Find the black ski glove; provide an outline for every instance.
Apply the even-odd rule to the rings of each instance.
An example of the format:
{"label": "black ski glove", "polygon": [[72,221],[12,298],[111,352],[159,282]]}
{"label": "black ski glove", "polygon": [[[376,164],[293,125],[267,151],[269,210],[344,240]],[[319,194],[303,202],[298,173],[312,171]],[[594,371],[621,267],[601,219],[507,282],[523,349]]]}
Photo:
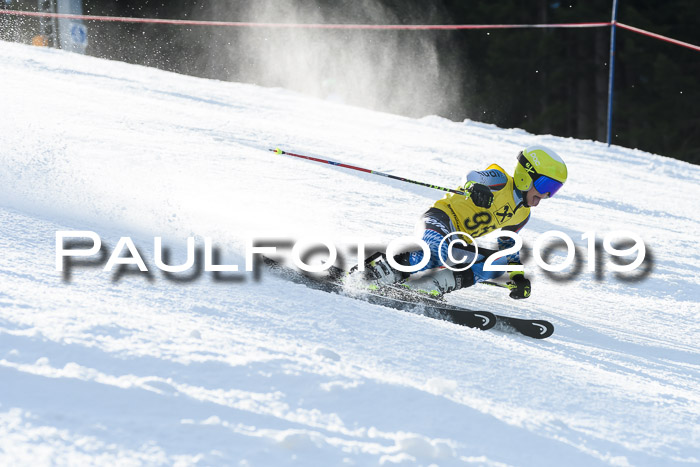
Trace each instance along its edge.
{"label": "black ski glove", "polygon": [[528,298],[531,293],[531,284],[529,280],[525,278],[523,274],[519,274],[512,276],[512,280],[507,283],[511,288],[510,297],[514,299],[521,299]]}
{"label": "black ski glove", "polygon": [[489,208],[493,201],[494,197],[491,191],[487,186],[477,183],[473,182],[469,182],[465,187],[465,191],[471,195],[469,197],[477,207],[485,208]]}

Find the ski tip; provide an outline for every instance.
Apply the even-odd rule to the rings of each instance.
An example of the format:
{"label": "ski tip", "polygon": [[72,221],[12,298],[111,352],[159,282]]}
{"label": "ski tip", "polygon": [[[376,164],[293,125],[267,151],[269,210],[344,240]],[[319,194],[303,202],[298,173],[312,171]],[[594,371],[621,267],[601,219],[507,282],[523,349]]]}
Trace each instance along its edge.
{"label": "ski tip", "polygon": [[554,326],[550,323],[546,321],[532,321],[532,326],[535,331],[529,336],[538,339],[544,339],[550,337],[554,332]]}
{"label": "ski tip", "polygon": [[498,315],[496,317],[500,324],[530,338],[539,339],[544,339],[550,337],[554,332],[554,326],[549,321],[541,320],[522,319]]}

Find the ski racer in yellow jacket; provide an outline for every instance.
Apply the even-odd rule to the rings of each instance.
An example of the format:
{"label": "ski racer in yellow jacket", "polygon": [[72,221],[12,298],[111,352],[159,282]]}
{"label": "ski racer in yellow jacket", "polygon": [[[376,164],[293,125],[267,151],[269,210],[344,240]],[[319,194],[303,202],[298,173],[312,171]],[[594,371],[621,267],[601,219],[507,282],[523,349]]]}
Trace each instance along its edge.
{"label": "ski racer in yellow jacket", "polygon": [[[448,194],[424,213],[419,224],[419,234],[430,250],[430,260],[419,272],[440,267],[448,256],[448,245],[459,237],[455,232],[463,232],[474,238],[482,237],[499,229],[519,232],[529,220],[531,208],[536,206],[544,199],[550,198],[560,189],[567,178],[567,170],[564,162],[554,151],[543,146],[529,146],[519,153],[513,178],[498,165],[493,164],[483,171],[472,171],[464,179],[460,189],[468,195]],[[383,255],[378,254],[368,260],[366,266],[374,280],[380,285],[400,282],[408,288],[433,295],[440,295],[500,276],[503,271],[491,271],[484,268],[485,257],[478,254],[472,267],[464,271],[443,268],[413,277],[392,267]],[[510,296],[517,299],[530,297],[531,284],[522,271],[510,272]],[[424,251],[414,251],[394,256],[399,265],[412,266],[419,264],[424,258]],[[518,252],[497,258],[493,265],[521,264]],[[499,251],[511,247],[516,243],[511,237],[498,237]],[[475,254],[463,251],[462,260],[472,261]],[[472,242],[467,236],[461,236],[464,241]]]}

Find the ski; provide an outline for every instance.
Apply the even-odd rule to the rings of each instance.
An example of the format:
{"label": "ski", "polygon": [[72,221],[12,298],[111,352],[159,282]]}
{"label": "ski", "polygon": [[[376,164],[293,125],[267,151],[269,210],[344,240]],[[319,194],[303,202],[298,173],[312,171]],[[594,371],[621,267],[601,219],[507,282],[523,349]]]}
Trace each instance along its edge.
{"label": "ski", "polygon": [[[543,320],[537,320],[511,317],[492,313],[496,319],[496,324],[495,328],[506,332],[511,331],[515,331],[525,336],[537,339],[544,339],[551,336],[554,331],[554,326],[550,322]],[[464,311],[467,309],[441,302],[441,300],[430,297],[422,297],[416,297],[423,303],[430,304],[445,309],[449,309],[456,312],[461,310]],[[387,288],[391,290],[395,290],[400,293],[402,288],[399,286],[388,286]],[[409,292],[409,297],[414,297],[416,295]]]}
{"label": "ski", "polygon": [[[490,313],[496,317],[496,328],[505,331],[515,331],[526,336],[537,339],[544,339],[550,337],[554,331],[554,327],[552,323],[544,320],[537,320],[518,318]],[[440,308],[444,310],[449,309],[456,312],[461,311],[472,311],[463,308],[447,304],[438,299],[424,296],[416,296],[415,294],[405,291],[401,286],[387,286],[385,288],[399,294],[407,295],[407,300],[418,300],[422,303],[429,304]],[[346,275],[346,271],[333,266],[329,270],[329,278],[334,281],[338,282]]]}
{"label": "ski", "polygon": [[381,291],[368,290],[357,294],[353,294],[346,290],[342,283],[342,278],[346,275],[345,271],[334,266],[329,268],[327,277],[320,278],[306,275],[269,258],[264,258],[264,262],[268,269],[287,280],[304,285],[310,288],[323,291],[347,296],[374,304],[385,306],[403,311],[418,313],[434,319],[440,319],[464,326],[486,330],[494,328],[505,331],[515,331],[523,335],[537,339],[544,339],[551,336],[554,331],[554,326],[549,321],[518,318],[496,314],[486,311],[476,311],[450,305],[432,297],[418,296],[398,286],[383,287]]}
{"label": "ski", "polygon": [[[515,331],[525,336],[537,339],[544,339],[549,337],[554,333],[554,328],[553,324],[547,321],[512,317],[492,313],[496,319],[496,329],[504,331]],[[465,310],[467,309],[441,302],[440,300],[430,297],[422,297],[416,297],[423,303],[430,304],[445,309],[449,309],[455,311]],[[399,286],[387,286],[391,290],[401,291]],[[415,297],[411,292],[408,297]]]}
{"label": "ski", "polygon": [[374,304],[423,315],[430,318],[437,319],[472,328],[487,330],[496,325],[497,319],[493,313],[486,311],[477,311],[453,307],[428,298],[418,297],[397,288],[393,290],[391,295],[370,290],[360,292],[356,294],[346,290],[339,280],[344,275],[343,271],[337,268],[331,268],[328,278],[320,278],[307,275],[283,265],[276,261],[265,257],[263,261],[267,268],[278,276],[295,283],[301,284],[312,289],[346,296]]}

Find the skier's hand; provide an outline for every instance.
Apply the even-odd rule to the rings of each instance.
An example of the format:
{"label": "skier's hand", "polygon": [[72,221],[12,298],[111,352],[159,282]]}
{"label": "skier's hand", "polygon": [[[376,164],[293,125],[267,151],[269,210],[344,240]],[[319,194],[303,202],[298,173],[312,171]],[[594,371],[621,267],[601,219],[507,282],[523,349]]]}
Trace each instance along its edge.
{"label": "skier's hand", "polygon": [[521,299],[528,298],[531,293],[531,285],[529,280],[525,278],[523,274],[517,274],[511,278],[513,279],[506,284],[510,286],[511,291],[509,296],[514,299]]}
{"label": "skier's hand", "polygon": [[469,199],[471,199],[477,207],[485,208],[489,208],[493,201],[494,197],[490,189],[486,186],[478,183],[473,182],[469,182],[465,187],[465,191],[469,193]]}

